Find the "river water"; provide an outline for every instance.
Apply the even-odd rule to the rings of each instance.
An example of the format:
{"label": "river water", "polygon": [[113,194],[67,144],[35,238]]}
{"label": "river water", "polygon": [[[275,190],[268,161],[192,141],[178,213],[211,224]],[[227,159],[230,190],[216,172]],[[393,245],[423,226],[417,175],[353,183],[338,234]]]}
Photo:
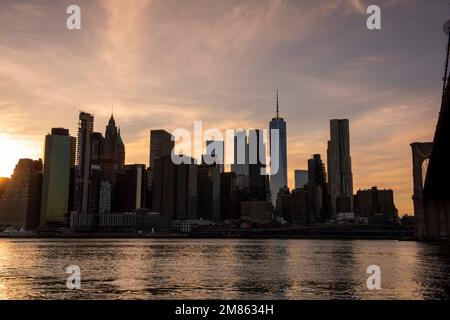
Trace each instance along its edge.
{"label": "river water", "polygon": [[[250,240],[182,239],[71,239],[67,240],[55,239],[0,239],[0,299],[450,299],[450,246],[446,244],[434,244],[396,241],[332,240]],[[381,290],[371,290],[367,289],[367,267],[375,264],[381,269]],[[66,268],[72,265],[80,267],[81,289],[68,290],[66,282],[69,275]]]}

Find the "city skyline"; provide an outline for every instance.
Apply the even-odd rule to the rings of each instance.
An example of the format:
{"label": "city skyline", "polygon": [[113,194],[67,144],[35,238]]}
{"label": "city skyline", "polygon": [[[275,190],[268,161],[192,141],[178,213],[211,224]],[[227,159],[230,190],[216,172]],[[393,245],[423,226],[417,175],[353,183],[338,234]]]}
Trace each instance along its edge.
{"label": "city skyline", "polygon": [[[388,1],[382,6],[386,16],[381,32],[373,34],[365,28],[364,1],[354,1],[318,4],[307,1],[300,3],[278,1],[267,3],[232,3],[198,11],[202,1],[195,2],[192,11],[180,4],[176,8],[169,2],[117,2],[107,7],[101,3],[80,2],[83,14],[83,28],[79,33],[56,28],[56,24],[64,24],[66,3],[35,2],[5,1],[0,4],[0,26],[5,33],[0,46],[6,53],[0,64],[5,80],[0,83],[0,123],[0,147],[10,152],[0,155],[0,176],[9,176],[19,158],[43,158],[44,135],[51,128],[57,126],[68,128],[73,136],[76,131],[76,118],[80,108],[95,114],[98,132],[110,116],[110,105],[114,104],[114,112],[121,124],[123,140],[127,147],[127,163],[148,163],[148,132],[153,129],[171,130],[202,119],[206,127],[233,128],[266,128],[273,112],[273,88],[280,88],[284,118],[289,122],[288,147],[288,171],[289,187],[294,188],[294,169],[305,169],[310,155],[318,153],[326,160],[329,118],[349,118],[355,190],[374,187],[394,189],[395,202],[401,214],[412,213],[412,173],[410,143],[416,141],[431,141],[439,108],[441,79],[445,40],[441,33],[447,4],[443,1],[431,8],[414,0],[415,6],[404,6],[405,1]],[[185,31],[193,35],[192,45],[178,55],[176,41],[184,40]],[[181,30],[169,19],[165,24],[160,21],[169,17],[185,23],[186,31]],[[319,54],[324,38],[335,51],[325,50]],[[418,41],[407,42],[406,34],[413,31]],[[226,45],[213,41],[218,36],[232,41]],[[102,36],[105,31],[107,40],[86,48]],[[326,26],[320,21],[328,18],[337,25]],[[332,41],[331,31],[338,32],[340,41]],[[56,55],[66,56],[68,61],[53,61]],[[24,55],[28,50],[39,52],[36,56]],[[206,26],[213,26],[210,32],[199,31]],[[60,12],[54,20],[44,18]],[[419,15],[423,24],[413,23]],[[152,64],[144,63],[145,58],[151,58]],[[245,69],[239,61],[249,64]],[[254,20],[260,23],[252,28]],[[3,16],[8,10],[10,18]],[[191,42],[181,41],[180,46]],[[123,15],[125,5],[128,13]],[[236,36],[245,29],[241,37]]]}

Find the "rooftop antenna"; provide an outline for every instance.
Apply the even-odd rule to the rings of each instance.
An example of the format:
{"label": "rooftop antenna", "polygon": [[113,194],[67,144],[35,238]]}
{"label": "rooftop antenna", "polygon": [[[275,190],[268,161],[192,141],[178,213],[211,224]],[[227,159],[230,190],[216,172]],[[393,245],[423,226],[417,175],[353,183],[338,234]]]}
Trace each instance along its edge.
{"label": "rooftop antenna", "polygon": [[278,94],[278,90],[277,88],[276,95],[276,118],[279,119],[279,101]]}
{"label": "rooftop antenna", "polygon": [[444,28],[444,32],[448,37],[448,41],[446,53],[445,70],[444,76],[443,79],[442,101],[442,105],[443,104],[444,98],[446,92],[446,88],[448,80],[448,71],[450,52],[450,20],[448,20],[444,25],[443,30]]}

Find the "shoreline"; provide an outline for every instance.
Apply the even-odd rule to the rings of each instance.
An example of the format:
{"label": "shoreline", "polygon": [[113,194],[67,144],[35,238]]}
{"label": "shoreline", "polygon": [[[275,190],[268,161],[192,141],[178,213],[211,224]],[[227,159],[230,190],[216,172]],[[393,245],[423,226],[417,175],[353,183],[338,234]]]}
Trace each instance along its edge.
{"label": "shoreline", "polygon": [[283,236],[267,235],[255,235],[231,236],[223,235],[202,235],[180,234],[175,233],[150,235],[144,234],[130,234],[126,233],[122,234],[112,233],[73,233],[69,234],[53,234],[13,235],[0,235],[0,240],[5,239],[58,239],[62,240],[69,239],[149,239],[193,239],[204,240],[208,239],[229,240],[235,239],[238,240],[294,240],[379,240],[414,241],[418,241],[413,237],[409,237],[367,236],[356,236],[352,235],[340,236],[333,235],[325,236],[299,236],[287,235]]}

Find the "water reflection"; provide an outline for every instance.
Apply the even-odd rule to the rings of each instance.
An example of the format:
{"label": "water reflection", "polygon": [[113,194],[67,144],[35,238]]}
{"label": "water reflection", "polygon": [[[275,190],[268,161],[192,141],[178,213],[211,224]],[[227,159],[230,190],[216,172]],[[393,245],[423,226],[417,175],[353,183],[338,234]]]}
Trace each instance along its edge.
{"label": "water reflection", "polygon": [[[137,239],[123,240],[16,240],[0,239],[0,299],[195,299],[416,299],[448,299],[450,295],[450,251],[448,244],[430,244],[411,242],[387,241],[282,240],[141,240]],[[66,268],[70,265],[79,265],[82,271],[82,290],[68,290],[66,286]],[[369,265],[379,265],[382,271],[382,290],[369,291],[366,286],[367,275],[366,270]]]}

